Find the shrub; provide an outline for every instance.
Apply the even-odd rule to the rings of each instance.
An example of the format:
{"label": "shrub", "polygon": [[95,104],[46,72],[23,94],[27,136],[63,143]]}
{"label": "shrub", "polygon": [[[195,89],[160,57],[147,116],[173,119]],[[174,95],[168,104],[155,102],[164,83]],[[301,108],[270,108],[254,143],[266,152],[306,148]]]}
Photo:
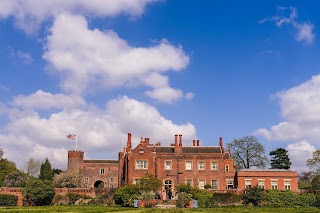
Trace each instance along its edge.
{"label": "shrub", "polygon": [[265,191],[262,201],[262,205],[266,206],[279,207],[293,207],[297,206],[310,207],[316,205],[316,195],[311,193],[309,194],[296,194],[291,191],[267,190],[269,191]]}
{"label": "shrub", "polygon": [[31,178],[31,177],[18,170],[17,170],[13,172],[12,172],[6,176],[4,181],[3,184],[8,187],[25,187],[27,183]]}
{"label": "shrub", "polygon": [[184,192],[182,192],[178,194],[177,204],[176,202],[177,207],[182,208],[186,208],[188,207],[190,200],[191,202],[192,195],[188,193]]}
{"label": "shrub", "polygon": [[211,189],[211,185],[209,184],[205,184],[204,187],[204,189]]}
{"label": "shrub", "polygon": [[68,193],[67,196],[69,200],[70,205],[71,204],[74,204],[75,202],[83,197],[82,195],[75,193]]}
{"label": "shrub", "polygon": [[76,172],[61,172],[60,174],[56,174],[54,177],[53,184],[54,182],[55,187],[60,188],[66,187],[69,188],[80,188],[84,186],[83,176],[80,174]]}
{"label": "shrub", "polygon": [[194,191],[196,192],[192,194],[192,198],[196,200],[198,200],[198,207],[205,208],[212,207],[212,193],[208,191],[204,190],[196,190],[198,191]]}
{"label": "shrub", "polygon": [[42,206],[51,204],[53,198],[55,194],[54,189],[52,182],[47,180],[43,181],[36,179],[34,180],[30,180],[27,184],[23,191],[23,201],[24,205],[29,206]]}
{"label": "shrub", "polygon": [[101,194],[99,194],[96,198],[92,199],[88,202],[88,204],[101,205],[114,206],[115,204],[115,191],[113,190],[109,190],[111,191],[106,191],[105,193]]}
{"label": "shrub", "polygon": [[141,198],[140,194],[139,187],[138,185],[129,184],[129,185],[124,186],[117,189],[115,193],[115,200],[116,204],[118,204],[122,206],[132,207],[135,199],[139,199]]}
{"label": "shrub", "polygon": [[18,197],[14,195],[4,194],[0,194],[0,206],[15,206],[17,205]]}
{"label": "shrub", "polygon": [[317,175],[316,178],[315,176],[311,182],[312,188],[318,190],[320,189],[320,175]]}
{"label": "shrub", "polygon": [[213,193],[212,199],[212,203],[215,205],[220,205],[218,206],[225,205],[233,205],[242,201],[243,196],[228,192],[229,193]]}
{"label": "shrub", "polygon": [[178,193],[184,192],[188,193],[192,193],[191,192],[193,189],[194,188],[187,184],[179,184],[178,186],[177,184],[175,188]]}
{"label": "shrub", "polygon": [[264,190],[263,192],[263,190],[258,188],[259,187],[254,187],[252,188],[246,189],[243,198],[244,204],[247,205],[251,203],[252,205],[257,206],[259,205],[263,197]]}

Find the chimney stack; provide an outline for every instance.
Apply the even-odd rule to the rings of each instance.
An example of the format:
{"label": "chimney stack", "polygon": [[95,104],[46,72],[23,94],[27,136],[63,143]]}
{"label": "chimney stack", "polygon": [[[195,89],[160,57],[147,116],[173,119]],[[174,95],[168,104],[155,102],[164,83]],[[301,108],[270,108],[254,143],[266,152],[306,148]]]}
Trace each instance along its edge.
{"label": "chimney stack", "polygon": [[175,146],[178,146],[178,135],[176,133],[175,138]]}
{"label": "chimney stack", "polygon": [[201,141],[197,140],[197,146],[200,146],[200,142]]}
{"label": "chimney stack", "polygon": [[128,148],[132,148],[131,141],[131,133],[128,133],[128,137],[127,146]]}
{"label": "chimney stack", "polygon": [[182,146],[182,135],[180,133],[179,138],[179,146],[183,147]]}
{"label": "chimney stack", "polygon": [[147,145],[149,145],[150,139],[151,138],[145,138],[145,141]]}
{"label": "chimney stack", "polygon": [[223,146],[222,137],[220,137],[219,147],[220,145],[221,149]]}
{"label": "chimney stack", "polygon": [[196,140],[193,140],[193,146],[196,146]]}

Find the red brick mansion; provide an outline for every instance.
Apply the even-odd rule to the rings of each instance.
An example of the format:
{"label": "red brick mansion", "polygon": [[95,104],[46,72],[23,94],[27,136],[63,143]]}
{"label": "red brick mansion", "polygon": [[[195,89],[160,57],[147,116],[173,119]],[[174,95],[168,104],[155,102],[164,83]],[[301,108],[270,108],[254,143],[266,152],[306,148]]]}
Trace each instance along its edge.
{"label": "red brick mansion", "polygon": [[226,150],[223,146],[222,138],[220,137],[219,146],[201,146],[199,140],[193,140],[193,146],[183,146],[182,135],[175,135],[174,143],[169,146],[163,146],[159,143],[151,144],[149,138],[142,139],[137,146],[133,148],[131,144],[131,135],[129,132],[127,144],[123,151],[119,153],[118,160],[84,160],[84,152],[80,151],[68,151],[68,171],[75,171],[83,174],[86,187],[95,187],[102,183],[104,187],[115,188],[128,184],[135,184],[140,178],[146,174],[151,174],[155,176],[163,182],[163,189],[174,189],[176,184],[189,184],[194,187],[204,188],[205,185],[210,185],[212,190],[223,191],[236,188],[242,190],[248,187],[255,186],[266,189],[293,190],[298,190],[298,183],[297,172],[286,170],[264,169],[248,169],[235,172],[232,156],[230,149]]}

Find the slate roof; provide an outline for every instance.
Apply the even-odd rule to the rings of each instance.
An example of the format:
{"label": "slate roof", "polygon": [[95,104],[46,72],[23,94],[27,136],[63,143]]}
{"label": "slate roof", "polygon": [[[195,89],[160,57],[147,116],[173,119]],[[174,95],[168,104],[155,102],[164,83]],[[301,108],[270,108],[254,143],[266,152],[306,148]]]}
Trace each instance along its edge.
{"label": "slate roof", "polygon": [[174,147],[156,147],[156,153],[174,153]]}
{"label": "slate roof", "polygon": [[118,160],[84,160],[84,163],[118,163]]}
{"label": "slate roof", "polygon": [[239,171],[244,172],[242,171],[247,172],[254,172],[258,171],[263,172],[287,172],[289,171],[290,173],[290,170],[282,169],[265,169],[253,168],[251,169],[243,169]]}
{"label": "slate roof", "polygon": [[[192,154],[193,153],[197,154],[204,153],[221,153],[221,150],[219,146],[213,147],[207,147],[203,146],[199,147],[189,146],[191,147],[182,147],[182,153],[188,153]],[[160,146],[156,147],[156,153],[174,153],[174,147],[163,147]]]}
{"label": "slate roof", "polygon": [[217,147],[210,147],[200,146],[202,147],[198,146],[200,147],[182,147],[182,153],[221,153],[221,151],[220,147],[216,146]]}

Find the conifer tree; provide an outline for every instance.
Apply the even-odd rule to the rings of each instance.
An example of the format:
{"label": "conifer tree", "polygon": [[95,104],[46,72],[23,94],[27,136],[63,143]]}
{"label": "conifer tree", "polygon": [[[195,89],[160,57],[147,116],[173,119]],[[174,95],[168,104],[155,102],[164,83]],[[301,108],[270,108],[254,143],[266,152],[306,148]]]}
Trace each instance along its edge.
{"label": "conifer tree", "polygon": [[271,156],[271,161],[270,166],[271,164],[271,169],[290,169],[291,164],[287,149],[282,148],[278,148],[278,149],[272,151],[268,154]]}
{"label": "conifer tree", "polygon": [[42,180],[52,180],[53,178],[53,173],[50,162],[49,162],[48,158],[46,158],[44,163],[41,164],[40,170],[40,174],[39,179]]}

